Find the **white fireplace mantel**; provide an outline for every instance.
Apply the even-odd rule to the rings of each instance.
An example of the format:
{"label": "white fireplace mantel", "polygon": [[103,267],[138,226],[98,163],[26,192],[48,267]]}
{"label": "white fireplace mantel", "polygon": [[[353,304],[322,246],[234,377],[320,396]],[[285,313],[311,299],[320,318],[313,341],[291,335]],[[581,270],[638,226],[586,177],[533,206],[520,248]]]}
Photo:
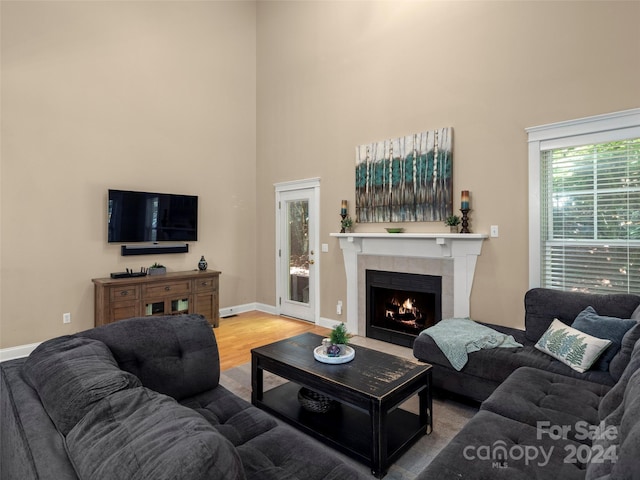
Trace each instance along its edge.
{"label": "white fireplace mantel", "polygon": [[347,284],[347,327],[349,331],[364,335],[359,327],[358,292],[358,255],[426,258],[436,258],[453,261],[453,317],[468,317],[470,311],[469,302],[477,258],[481,252],[483,242],[489,235],[482,234],[420,233],[331,233],[330,236],[338,238],[343,252]]}

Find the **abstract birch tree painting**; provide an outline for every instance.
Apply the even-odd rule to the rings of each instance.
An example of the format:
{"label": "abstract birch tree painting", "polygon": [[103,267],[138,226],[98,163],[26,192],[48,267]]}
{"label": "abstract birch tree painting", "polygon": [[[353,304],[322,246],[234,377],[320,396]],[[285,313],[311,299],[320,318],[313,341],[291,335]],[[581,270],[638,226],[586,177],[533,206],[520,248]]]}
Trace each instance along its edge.
{"label": "abstract birch tree painting", "polygon": [[356,221],[364,223],[379,222],[419,222],[442,221],[452,212],[452,128],[444,128],[356,147]]}

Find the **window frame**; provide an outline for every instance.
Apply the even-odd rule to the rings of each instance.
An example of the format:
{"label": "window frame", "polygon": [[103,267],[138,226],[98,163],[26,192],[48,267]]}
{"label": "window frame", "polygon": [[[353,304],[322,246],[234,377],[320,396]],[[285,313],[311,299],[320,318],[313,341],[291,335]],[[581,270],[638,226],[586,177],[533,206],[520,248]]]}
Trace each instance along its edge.
{"label": "window frame", "polygon": [[529,288],[541,287],[541,183],[541,152],[546,150],[578,146],[588,144],[604,143],[640,137],[640,108],[566,121],[531,127],[524,129],[528,136],[528,167],[529,189]]}

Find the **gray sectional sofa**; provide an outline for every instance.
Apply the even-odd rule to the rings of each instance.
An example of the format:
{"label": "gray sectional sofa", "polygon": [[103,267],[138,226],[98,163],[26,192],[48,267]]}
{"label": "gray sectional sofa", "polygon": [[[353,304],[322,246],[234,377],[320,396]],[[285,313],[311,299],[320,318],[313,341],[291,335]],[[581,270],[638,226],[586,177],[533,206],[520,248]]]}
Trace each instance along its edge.
{"label": "gray sectional sofa", "polygon": [[[520,348],[497,348],[480,350],[469,354],[467,364],[459,371],[455,370],[432,338],[424,334],[419,335],[413,346],[414,357],[433,366],[433,384],[435,388],[480,402],[484,400],[518,368],[525,366],[612,386],[618,380],[629,358],[621,353],[610,362],[607,371],[591,369],[584,373],[579,373],[568,366],[535,348],[535,344],[545,332],[555,318],[568,325],[588,306],[593,306],[599,315],[619,318],[640,320],[640,296],[628,294],[602,295],[576,292],[566,292],[542,288],[535,288],[526,292],[524,300],[525,310],[525,330],[489,324],[484,324],[498,331],[512,336],[524,346]],[[640,338],[640,327],[629,332],[629,341]]]}
{"label": "gray sectional sofa", "polygon": [[[526,294],[526,331],[516,337],[525,347],[486,350],[470,353],[467,365],[459,371],[453,370],[440,353],[434,351],[427,337],[414,347],[415,356],[434,365],[433,376],[437,386],[483,401],[478,412],[416,479],[584,479],[593,480],[640,479],[640,325],[637,321],[640,297],[632,295],[595,295],[535,289]],[[532,347],[556,317],[566,324],[571,324],[576,316],[589,305],[593,305],[599,314],[626,319],[636,318],[636,323],[623,336],[619,351],[609,363],[608,370],[579,373]]]}
{"label": "gray sectional sofa", "polygon": [[328,450],[319,447],[294,429],[284,426],[219,385],[219,359],[216,341],[209,324],[201,316],[151,317],[125,320],[70,336],[61,337],[43,343],[27,358],[1,363],[1,478],[26,480],[107,479],[268,479],[341,480],[364,478]]}

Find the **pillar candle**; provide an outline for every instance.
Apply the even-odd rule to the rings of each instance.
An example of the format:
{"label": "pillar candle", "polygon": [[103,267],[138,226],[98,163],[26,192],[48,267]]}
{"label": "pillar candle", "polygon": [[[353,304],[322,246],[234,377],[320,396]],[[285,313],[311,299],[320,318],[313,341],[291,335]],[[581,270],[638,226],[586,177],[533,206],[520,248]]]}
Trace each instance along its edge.
{"label": "pillar candle", "polygon": [[469,209],[469,191],[465,190],[462,191],[461,200],[461,209],[464,210]]}
{"label": "pillar candle", "polygon": [[342,200],[341,207],[341,214],[347,214],[347,200]]}

